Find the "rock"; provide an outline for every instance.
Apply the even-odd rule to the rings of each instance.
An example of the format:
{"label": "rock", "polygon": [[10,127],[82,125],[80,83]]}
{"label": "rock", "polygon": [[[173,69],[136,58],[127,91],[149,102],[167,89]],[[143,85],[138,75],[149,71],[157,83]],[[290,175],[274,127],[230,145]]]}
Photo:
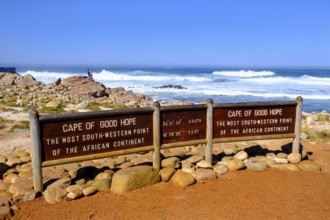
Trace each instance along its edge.
{"label": "rock", "polygon": [[196,180],[198,182],[206,180],[212,180],[217,178],[216,175],[215,171],[212,169],[197,169],[196,171],[192,173],[192,174]]}
{"label": "rock", "polygon": [[161,164],[162,168],[179,168],[180,166],[180,162],[179,158],[175,157],[172,157],[164,159],[161,161]]}
{"label": "rock", "polygon": [[186,161],[192,163],[190,164],[195,164],[199,162],[204,159],[204,157],[200,155],[194,155],[185,160]]}
{"label": "rock", "polygon": [[75,188],[77,189],[72,190],[69,192],[68,193],[66,196],[68,197],[66,198],[73,200],[81,198],[83,195],[83,193],[81,189]]}
{"label": "rock", "polygon": [[8,173],[10,174],[6,174],[5,179],[4,177],[3,182],[12,183],[14,178],[17,178],[18,176],[18,174],[14,173]]}
{"label": "rock", "polygon": [[199,161],[196,165],[197,167],[202,168],[212,168],[212,164],[211,164],[208,162],[204,160]]}
{"label": "rock", "polygon": [[11,219],[12,215],[11,213],[11,209],[9,207],[5,206],[0,206],[0,219],[3,220]]}
{"label": "rock", "polygon": [[169,168],[164,168],[160,170],[159,175],[161,176],[161,180],[164,182],[168,182],[174,174],[177,171],[173,168],[167,167]]}
{"label": "rock", "polygon": [[122,164],[118,167],[121,169],[123,169],[134,166],[135,164],[132,162],[126,162]]}
{"label": "rock", "polygon": [[0,180],[0,192],[3,191],[8,191],[11,184],[12,183],[5,182],[1,182]]}
{"label": "rock", "polygon": [[20,150],[16,150],[14,153],[14,155],[20,158],[21,157],[29,157],[30,155],[30,153],[25,151]]}
{"label": "rock", "polygon": [[231,160],[235,159],[234,158],[233,156],[226,156],[221,159],[221,163],[226,163]]}
{"label": "rock", "polygon": [[78,185],[71,185],[67,187],[64,189],[68,192],[71,192],[78,189],[82,191],[83,190],[82,186]]}
{"label": "rock", "polygon": [[62,178],[57,180],[48,186],[48,188],[61,188],[65,189],[67,187],[71,185],[71,178],[69,177],[64,177],[66,178]]}
{"label": "rock", "polygon": [[33,183],[32,178],[16,177],[12,182],[11,186],[10,186],[8,191],[11,193],[12,193],[12,197],[14,201],[28,201],[32,200],[36,198],[36,192],[33,188]]}
{"label": "rock", "polygon": [[223,144],[222,147],[224,153],[228,155],[236,154],[237,153],[237,149],[235,145],[236,144]]}
{"label": "rock", "polygon": [[306,171],[321,171],[321,166],[318,164],[312,161],[308,160],[304,160],[302,161],[298,164],[296,165],[300,168],[299,169]]}
{"label": "rock", "polygon": [[5,206],[10,207],[13,203],[12,199],[9,197],[0,197],[0,207],[3,206]]}
{"label": "rock", "polygon": [[276,155],[278,159],[279,158],[287,158],[288,155],[285,153],[281,153],[283,152],[279,153]]}
{"label": "rock", "polygon": [[23,171],[18,174],[20,177],[33,177],[32,169],[24,171]]}
{"label": "rock", "polygon": [[222,175],[228,172],[228,167],[225,165],[220,164],[218,165],[214,168],[215,173],[218,175]]}
{"label": "rock", "polygon": [[153,167],[149,166],[137,166],[133,167],[128,167],[130,168],[120,170],[115,173],[112,180],[111,191],[112,191],[118,194],[124,194],[135,189],[136,189],[157,183],[160,181],[160,177],[157,171]]}
{"label": "rock", "polygon": [[268,153],[264,156],[267,158],[271,158],[272,159],[276,158],[276,155],[273,153]]}
{"label": "rock", "polygon": [[301,159],[301,154],[297,152],[295,152],[290,154],[289,154],[287,158],[288,162],[295,164],[300,163]]}
{"label": "rock", "polygon": [[191,185],[195,183],[196,181],[192,174],[181,171],[177,171],[173,176],[171,180],[171,181],[173,184],[174,185],[183,187]]}
{"label": "rock", "polygon": [[55,108],[57,108],[61,106],[61,104],[59,100],[55,99],[52,100],[46,104],[46,107]]}
{"label": "rock", "polygon": [[318,121],[329,121],[329,114],[325,112],[321,112],[318,116]]}
{"label": "rock", "polygon": [[62,166],[57,166],[53,167],[46,167],[42,169],[43,176],[46,181],[52,179],[56,179],[66,177],[70,176],[69,175],[68,171]]}
{"label": "rock", "polygon": [[255,163],[247,164],[246,166],[248,170],[263,171],[267,169],[268,167],[267,163],[265,162],[257,162]]}
{"label": "rock", "polygon": [[110,189],[111,185],[112,177],[107,177],[109,178],[98,179],[100,180],[95,180],[93,184],[91,185],[94,187],[98,190],[100,191],[105,190],[106,190]]}
{"label": "rock", "polygon": [[285,158],[274,158],[275,163],[280,164],[287,164],[288,162],[289,161]]}
{"label": "rock", "polygon": [[15,165],[17,165],[23,162],[19,159],[21,158],[15,157],[11,157],[7,160],[6,164],[11,167]]}
{"label": "rock", "polygon": [[98,191],[96,187],[92,186],[88,187],[87,186],[84,190],[83,188],[83,193],[85,196],[89,196],[94,194]]}
{"label": "rock", "polygon": [[299,170],[297,166],[293,164],[270,164],[272,165],[268,165],[272,168],[283,171],[297,171]]}
{"label": "rock", "polygon": [[227,166],[229,170],[237,170],[244,169],[245,167],[245,166],[244,162],[235,158],[233,160],[229,160],[226,165]]}
{"label": "rock", "polygon": [[181,170],[188,173],[193,173],[195,170],[195,166],[193,164],[189,163],[183,163],[182,166]]}
{"label": "rock", "polygon": [[239,151],[239,152],[235,154],[234,158],[238,159],[243,161],[244,160],[248,158],[248,154],[244,151]]}
{"label": "rock", "polygon": [[47,203],[54,204],[61,201],[66,197],[67,193],[67,191],[66,190],[62,188],[58,188],[54,187],[55,188],[47,188],[43,193],[44,198]]}
{"label": "rock", "polygon": [[29,156],[25,156],[27,157],[20,157],[20,160],[24,163],[30,162],[31,161],[31,157]]}
{"label": "rock", "polygon": [[79,110],[87,109],[89,105],[89,102],[88,101],[84,101],[80,103],[76,106],[76,109],[81,109]]}

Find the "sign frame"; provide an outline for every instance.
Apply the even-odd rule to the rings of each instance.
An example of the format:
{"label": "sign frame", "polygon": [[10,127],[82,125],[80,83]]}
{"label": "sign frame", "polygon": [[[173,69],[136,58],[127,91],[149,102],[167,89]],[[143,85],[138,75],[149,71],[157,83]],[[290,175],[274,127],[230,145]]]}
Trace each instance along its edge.
{"label": "sign frame", "polygon": [[[32,145],[32,157],[33,175],[34,189],[39,192],[43,192],[42,167],[88,160],[99,159],[108,157],[153,150],[153,167],[160,171],[160,150],[170,148],[185,146],[189,145],[206,144],[205,151],[205,159],[207,163],[212,164],[212,155],[213,143],[220,143],[244,141],[272,139],[293,138],[292,152],[299,152],[300,142],[300,135],[302,112],[302,107],[303,99],[299,96],[296,101],[276,102],[225,103],[214,104],[212,99],[207,100],[207,104],[178,106],[170,106],[160,107],[159,101],[154,102],[153,106],[148,108],[127,109],[113,110],[95,112],[73,113],[50,115],[44,115],[40,116],[37,110],[30,110],[30,130]],[[43,161],[42,152],[41,123],[50,122],[55,122],[69,120],[76,120],[102,118],[119,116],[134,116],[143,114],[150,114],[151,120],[150,126],[152,126],[152,145],[119,150],[102,153],[90,154],[81,156],[71,157],[60,159]],[[279,108],[284,106],[289,107],[295,107],[295,121],[291,123],[290,133],[281,134],[259,135],[255,135],[240,137],[218,137],[214,138],[214,112],[218,109],[243,108]],[[206,115],[202,122],[205,123],[205,136],[189,140],[183,138],[183,141],[167,143],[162,143],[163,129],[162,114],[171,113],[177,113],[184,112],[188,115],[189,111],[200,111],[204,114],[204,110]]]}

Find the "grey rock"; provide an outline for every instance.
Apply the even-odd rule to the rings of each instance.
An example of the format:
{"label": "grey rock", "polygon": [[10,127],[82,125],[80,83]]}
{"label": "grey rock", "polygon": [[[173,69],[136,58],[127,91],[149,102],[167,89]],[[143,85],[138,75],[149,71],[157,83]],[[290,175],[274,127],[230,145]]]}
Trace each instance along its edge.
{"label": "grey rock", "polygon": [[255,163],[247,164],[246,166],[248,170],[264,171],[265,170],[269,167],[268,166],[266,162],[257,162]]}
{"label": "grey rock", "polygon": [[8,191],[11,193],[12,193],[12,197],[14,201],[28,201],[32,200],[36,198],[36,192],[33,188],[33,183],[32,178],[16,177],[12,182],[11,186],[10,186]]}
{"label": "grey rock", "polygon": [[222,175],[228,172],[228,167],[225,165],[220,164],[215,167],[214,168],[215,173],[218,175]]}
{"label": "grey rock", "polygon": [[198,182],[206,180],[212,180],[217,178],[216,175],[215,171],[212,169],[197,169],[196,171],[192,173],[192,174],[196,180]]}
{"label": "grey rock", "polygon": [[66,190],[62,188],[58,188],[54,187],[55,188],[47,188],[43,193],[44,198],[47,203],[54,204],[58,202],[60,202],[66,197],[67,193],[67,191]]}

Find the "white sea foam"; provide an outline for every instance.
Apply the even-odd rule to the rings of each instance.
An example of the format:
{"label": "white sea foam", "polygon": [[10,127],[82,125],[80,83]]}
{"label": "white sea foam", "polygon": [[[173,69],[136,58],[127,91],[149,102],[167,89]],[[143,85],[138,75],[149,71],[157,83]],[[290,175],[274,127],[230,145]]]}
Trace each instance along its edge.
{"label": "white sea foam", "polygon": [[71,73],[65,73],[57,72],[43,71],[39,71],[29,70],[27,71],[22,73],[22,75],[25,75],[30,74],[38,80],[47,83],[53,81],[59,78],[66,78],[77,74]]}
{"label": "white sea foam", "polygon": [[284,84],[288,85],[289,84],[311,86],[330,86],[330,78],[324,78],[314,77],[306,75],[299,77],[268,77],[254,78],[242,79],[242,82],[246,82],[260,84],[272,84],[270,85],[277,84]]}
{"label": "white sea foam", "polygon": [[[118,73],[105,70],[102,70],[102,71],[98,73],[94,73],[94,78],[98,80],[121,81],[141,81],[145,82],[149,81],[160,82],[182,82],[186,81],[197,82],[202,82],[211,81],[213,80],[208,78],[202,77],[191,76],[187,76],[169,75],[171,74],[165,75],[157,75],[145,74],[148,72],[139,71],[138,73],[141,75],[132,75],[125,73]],[[140,74],[145,73],[142,75]]]}
{"label": "white sea foam", "polygon": [[270,71],[254,71],[250,70],[244,71],[246,70],[241,70],[239,71],[215,71],[211,74],[215,75],[229,77],[238,77],[243,78],[258,77],[267,76],[271,76],[275,75],[275,73]]}

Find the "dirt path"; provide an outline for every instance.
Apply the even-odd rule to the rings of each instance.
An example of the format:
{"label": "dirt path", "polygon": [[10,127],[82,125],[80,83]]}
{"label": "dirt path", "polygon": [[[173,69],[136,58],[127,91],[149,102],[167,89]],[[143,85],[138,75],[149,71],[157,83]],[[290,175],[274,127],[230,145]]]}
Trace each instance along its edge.
{"label": "dirt path", "polygon": [[132,219],[259,219],[330,219],[330,143],[316,143],[310,142],[303,145],[313,154],[312,158],[321,165],[324,171],[318,172],[286,172],[269,169],[263,172],[249,171],[232,171],[215,180],[197,184],[187,188],[174,187],[171,183],[162,183],[136,190],[123,196],[116,195],[110,191],[100,192],[92,196],[73,201],[66,201],[52,205],[46,203],[42,198],[29,202],[22,202],[18,204],[20,210],[13,219]]}

